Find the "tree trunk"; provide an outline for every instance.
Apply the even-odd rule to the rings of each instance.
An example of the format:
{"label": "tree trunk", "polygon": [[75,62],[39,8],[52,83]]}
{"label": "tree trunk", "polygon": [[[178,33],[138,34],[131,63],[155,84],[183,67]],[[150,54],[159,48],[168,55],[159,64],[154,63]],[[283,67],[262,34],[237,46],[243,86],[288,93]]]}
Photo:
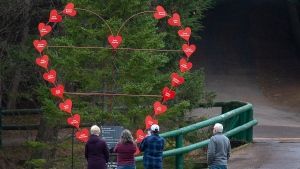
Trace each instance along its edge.
{"label": "tree trunk", "polygon": [[47,161],[46,166],[42,166],[46,168],[50,168],[53,166],[53,162],[55,159],[56,151],[57,149],[55,145],[57,143],[57,139],[59,130],[59,127],[55,126],[53,126],[47,117],[46,113],[43,113],[43,115],[40,121],[40,126],[38,130],[38,133],[36,137],[36,141],[40,142],[45,143],[47,144],[47,148],[40,150],[35,150],[32,155],[31,158],[32,159],[46,159]]}
{"label": "tree trunk", "polygon": [[291,26],[292,30],[293,36],[296,42],[298,47],[296,48],[300,49],[300,20],[298,11],[297,6],[299,5],[299,1],[298,3],[296,2],[292,2],[288,1],[288,6],[290,21]]}
{"label": "tree trunk", "polygon": [[[38,150],[33,152],[31,159],[43,159],[47,160],[46,166],[42,167],[46,169],[53,167],[53,163],[56,159],[56,154],[57,148],[56,144],[58,143],[58,135],[60,127],[60,126],[53,124],[53,122],[47,113],[48,112],[43,112],[42,116],[40,120],[40,124],[36,138],[36,141],[44,143],[46,143],[48,147],[42,150]],[[48,3],[50,2],[46,1],[39,1],[39,3],[43,6]],[[59,5],[61,2],[60,0],[56,0],[56,1],[52,1],[51,5],[54,5],[54,2]],[[26,0],[29,1],[31,0]]]}
{"label": "tree trunk", "polygon": [[[2,94],[3,96],[2,83],[2,75],[0,75],[0,110],[2,107],[2,96],[3,98]],[[0,118],[0,120],[1,120],[1,119]]]}
{"label": "tree trunk", "polygon": [[[21,68],[13,63],[12,66],[15,67],[15,72],[14,77],[12,81],[12,87],[9,93],[9,96],[7,108],[10,109],[16,109],[16,105],[18,93],[19,85],[22,80]],[[32,4],[30,0],[25,0],[24,2],[23,9],[22,14],[23,12],[23,16],[22,20],[24,21],[23,25],[23,29],[21,37],[21,41],[20,46],[21,46],[21,50],[24,50],[26,44],[25,44],[28,38],[30,22],[31,18],[30,12],[32,8]],[[19,4],[14,4],[17,5],[21,5]]]}
{"label": "tree trunk", "polygon": [[9,97],[7,107],[7,109],[16,109],[16,105],[18,92],[19,85],[21,81],[21,71],[18,67],[15,72],[14,79],[13,77],[12,83],[12,87],[9,93]]}
{"label": "tree trunk", "polygon": [[[43,113],[41,118],[40,121],[40,126],[36,137],[36,141],[37,141],[48,144],[47,148],[40,150],[34,150],[33,155],[32,153],[31,159],[43,159],[47,160],[46,166],[42,166],[46,168],[51,168],[52,164],[53,164],[52,161],[55,160],[56,148],[55,143],[57,143],[58,130],[59,130],[57,126],[53,125],[52,123],[47,116],[47,113]],[[31,17],[32,3],[34,3],[30,0],[25,0],[24,3],[23,13],[24,27],[22,37],[21,47],[24,51],[25,50],[26,44],[27,39],[28,39],[30,24]],[[22,78],[21,72],[22,68],[16,69],[16,73],[20,73],[16,76]],[[17,91],[18,86],[16,85],[20,83],[20,81],[15,81],[16,86],[14,89]],[[43,3],[45,2],[40,2]]]}

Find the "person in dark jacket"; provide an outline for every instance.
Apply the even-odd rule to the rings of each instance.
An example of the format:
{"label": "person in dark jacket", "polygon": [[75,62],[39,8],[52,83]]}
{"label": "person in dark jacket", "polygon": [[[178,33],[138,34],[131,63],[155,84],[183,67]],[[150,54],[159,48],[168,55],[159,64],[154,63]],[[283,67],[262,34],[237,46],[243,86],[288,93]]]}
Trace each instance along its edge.
{"label": "person in dark jacket", "polygon": [[164,138],[160,137],[158,133],[159,133],[159,127],[157,124],[153,124],[150,129],[151,129],[151,135],[144,138],[140,145],[140,151],[144,152],[143,160],[144,168],[147,169],[162,169],[163,162],[162,155],[165,143],[165,142]]}
{"label": "person in dark jacket", "polygon": [[105,141],[99,137],[100,133],[100,129],[97,125],[93,125],[90,130],[91,134],[91,135],[85,146],[85,158],[87,159],[88,165],[88,169],[107,169],[107,167],[106,163],[108,162],[109,158],[109,150]]}
{"label": "person in dark jacket", "polygon": [[130,131],[126,129],[122,131],[120,140],[114,149],[114,152],[117,153],[117,169],[133,169],[137,168],[135,166],[134,153],[135,153],[137,148],[136,144],[133,139],[133,137]]}
{"label": "person in dark jacket", "polygon": [[219,123],[214,124],[213,133],[214,134],[210,139],[208,147],[207,157],[209,168],[210,169],[227,169],[227,162],[230,156],[231,147],[229,139],[224,135],[222,134],[223,130],[223,125]]}

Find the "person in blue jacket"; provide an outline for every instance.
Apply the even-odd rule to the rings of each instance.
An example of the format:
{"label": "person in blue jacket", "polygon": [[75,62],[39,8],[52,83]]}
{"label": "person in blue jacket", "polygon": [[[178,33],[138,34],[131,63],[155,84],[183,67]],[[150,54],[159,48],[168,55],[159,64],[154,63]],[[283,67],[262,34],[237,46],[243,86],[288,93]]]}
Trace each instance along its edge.
{"label": "person in blue jacket", "polygon": [[140,145],[140,151],[144,152],[143,160],[143,164],[145,169],[162,169],[163,163],[162,155],[165,143],[165,142],[164,138],[160,137],[159,134],[159,127],[157,124],[153,124],[150,129],[151,129],[151,135],[144,138]]}

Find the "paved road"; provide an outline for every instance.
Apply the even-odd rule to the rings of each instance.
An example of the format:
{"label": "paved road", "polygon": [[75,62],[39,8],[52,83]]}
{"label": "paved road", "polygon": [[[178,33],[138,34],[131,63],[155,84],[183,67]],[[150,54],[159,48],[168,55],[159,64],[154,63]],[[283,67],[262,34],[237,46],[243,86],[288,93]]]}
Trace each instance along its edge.
{"label": "paved road", "polygon": [[[216,92],[217,96],[216,101],[227,101],[238,100],[252,103],[254,107],[254,115],[259,123],[254,129],[254,136],[256,141],[252,145],[234,152],[229,163],[230,169],[300,169],[300,77],[300,66],[299,55],[295,54],[288,27],[288,18],[286,18],[287,12],[284,8],[286,1],[282,0],[275,1],[279,4],[273,4],[274,0],[227,0],[226,4],[217,6],[214,10],[208,13],[208,19],[206,20],[204,33],[198,49],[198,57],[191,58],[195,67],[203,67],[205,71],[206,85],[208,90]],[[216,109],[205,111],[209,115],[221,110]]]}
{"label": "paved road", "polygon": [[232,154],[232,157],[229,162],[229,168],[232,169],[300,169],[300,143],[284,143],[268,141],[269,142],[255,142],[255,143],[237,151]]}

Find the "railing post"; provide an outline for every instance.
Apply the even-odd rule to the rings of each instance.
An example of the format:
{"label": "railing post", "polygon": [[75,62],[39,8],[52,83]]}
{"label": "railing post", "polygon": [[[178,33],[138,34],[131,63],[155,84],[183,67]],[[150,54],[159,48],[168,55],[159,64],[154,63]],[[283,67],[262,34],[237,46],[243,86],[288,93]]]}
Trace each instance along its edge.
{"label": "railing post", "polygon": [[2,109],[0,106],[0,149],[2,149]]}
{"label": "railing post", "polygon": [[[250,128],[246,130],[246,141],[248,142],[252,142],[253,140],[253,127],[250,127]],[[253,108],[251,108],[247,113],[247,120],[248,122],[253,120]]]}
{"label": "railing post", "polygon": [[72,150],[71,157],[71,162],[72,160],[71,165],[71,169],[74,169],[74,143],[75,131],[73,126],[72,131],[72,138],[71,136],[72,140],[72,148],[71,152]]}
{"label": "railing post", "polygon": [[[184,167],[184,154],[178,154],[180,155],[176,155],[176,163],[175,161],[176,165],[176,169],[183,169]],[[180,148],[184,146],[184,143],[183,134],[179,134],[181,135],[177,135],[176,138],[176,148]]]}
{"label": "railing post", "polygon": [[[239,115],[239,126],[244,124],[248,122],[248,112],[250,111],[244,111],[243,113]],[[243,141],[247,141],[247,132],[246,130],[241,132],[240,131],[239,138],[239,139]]]}

